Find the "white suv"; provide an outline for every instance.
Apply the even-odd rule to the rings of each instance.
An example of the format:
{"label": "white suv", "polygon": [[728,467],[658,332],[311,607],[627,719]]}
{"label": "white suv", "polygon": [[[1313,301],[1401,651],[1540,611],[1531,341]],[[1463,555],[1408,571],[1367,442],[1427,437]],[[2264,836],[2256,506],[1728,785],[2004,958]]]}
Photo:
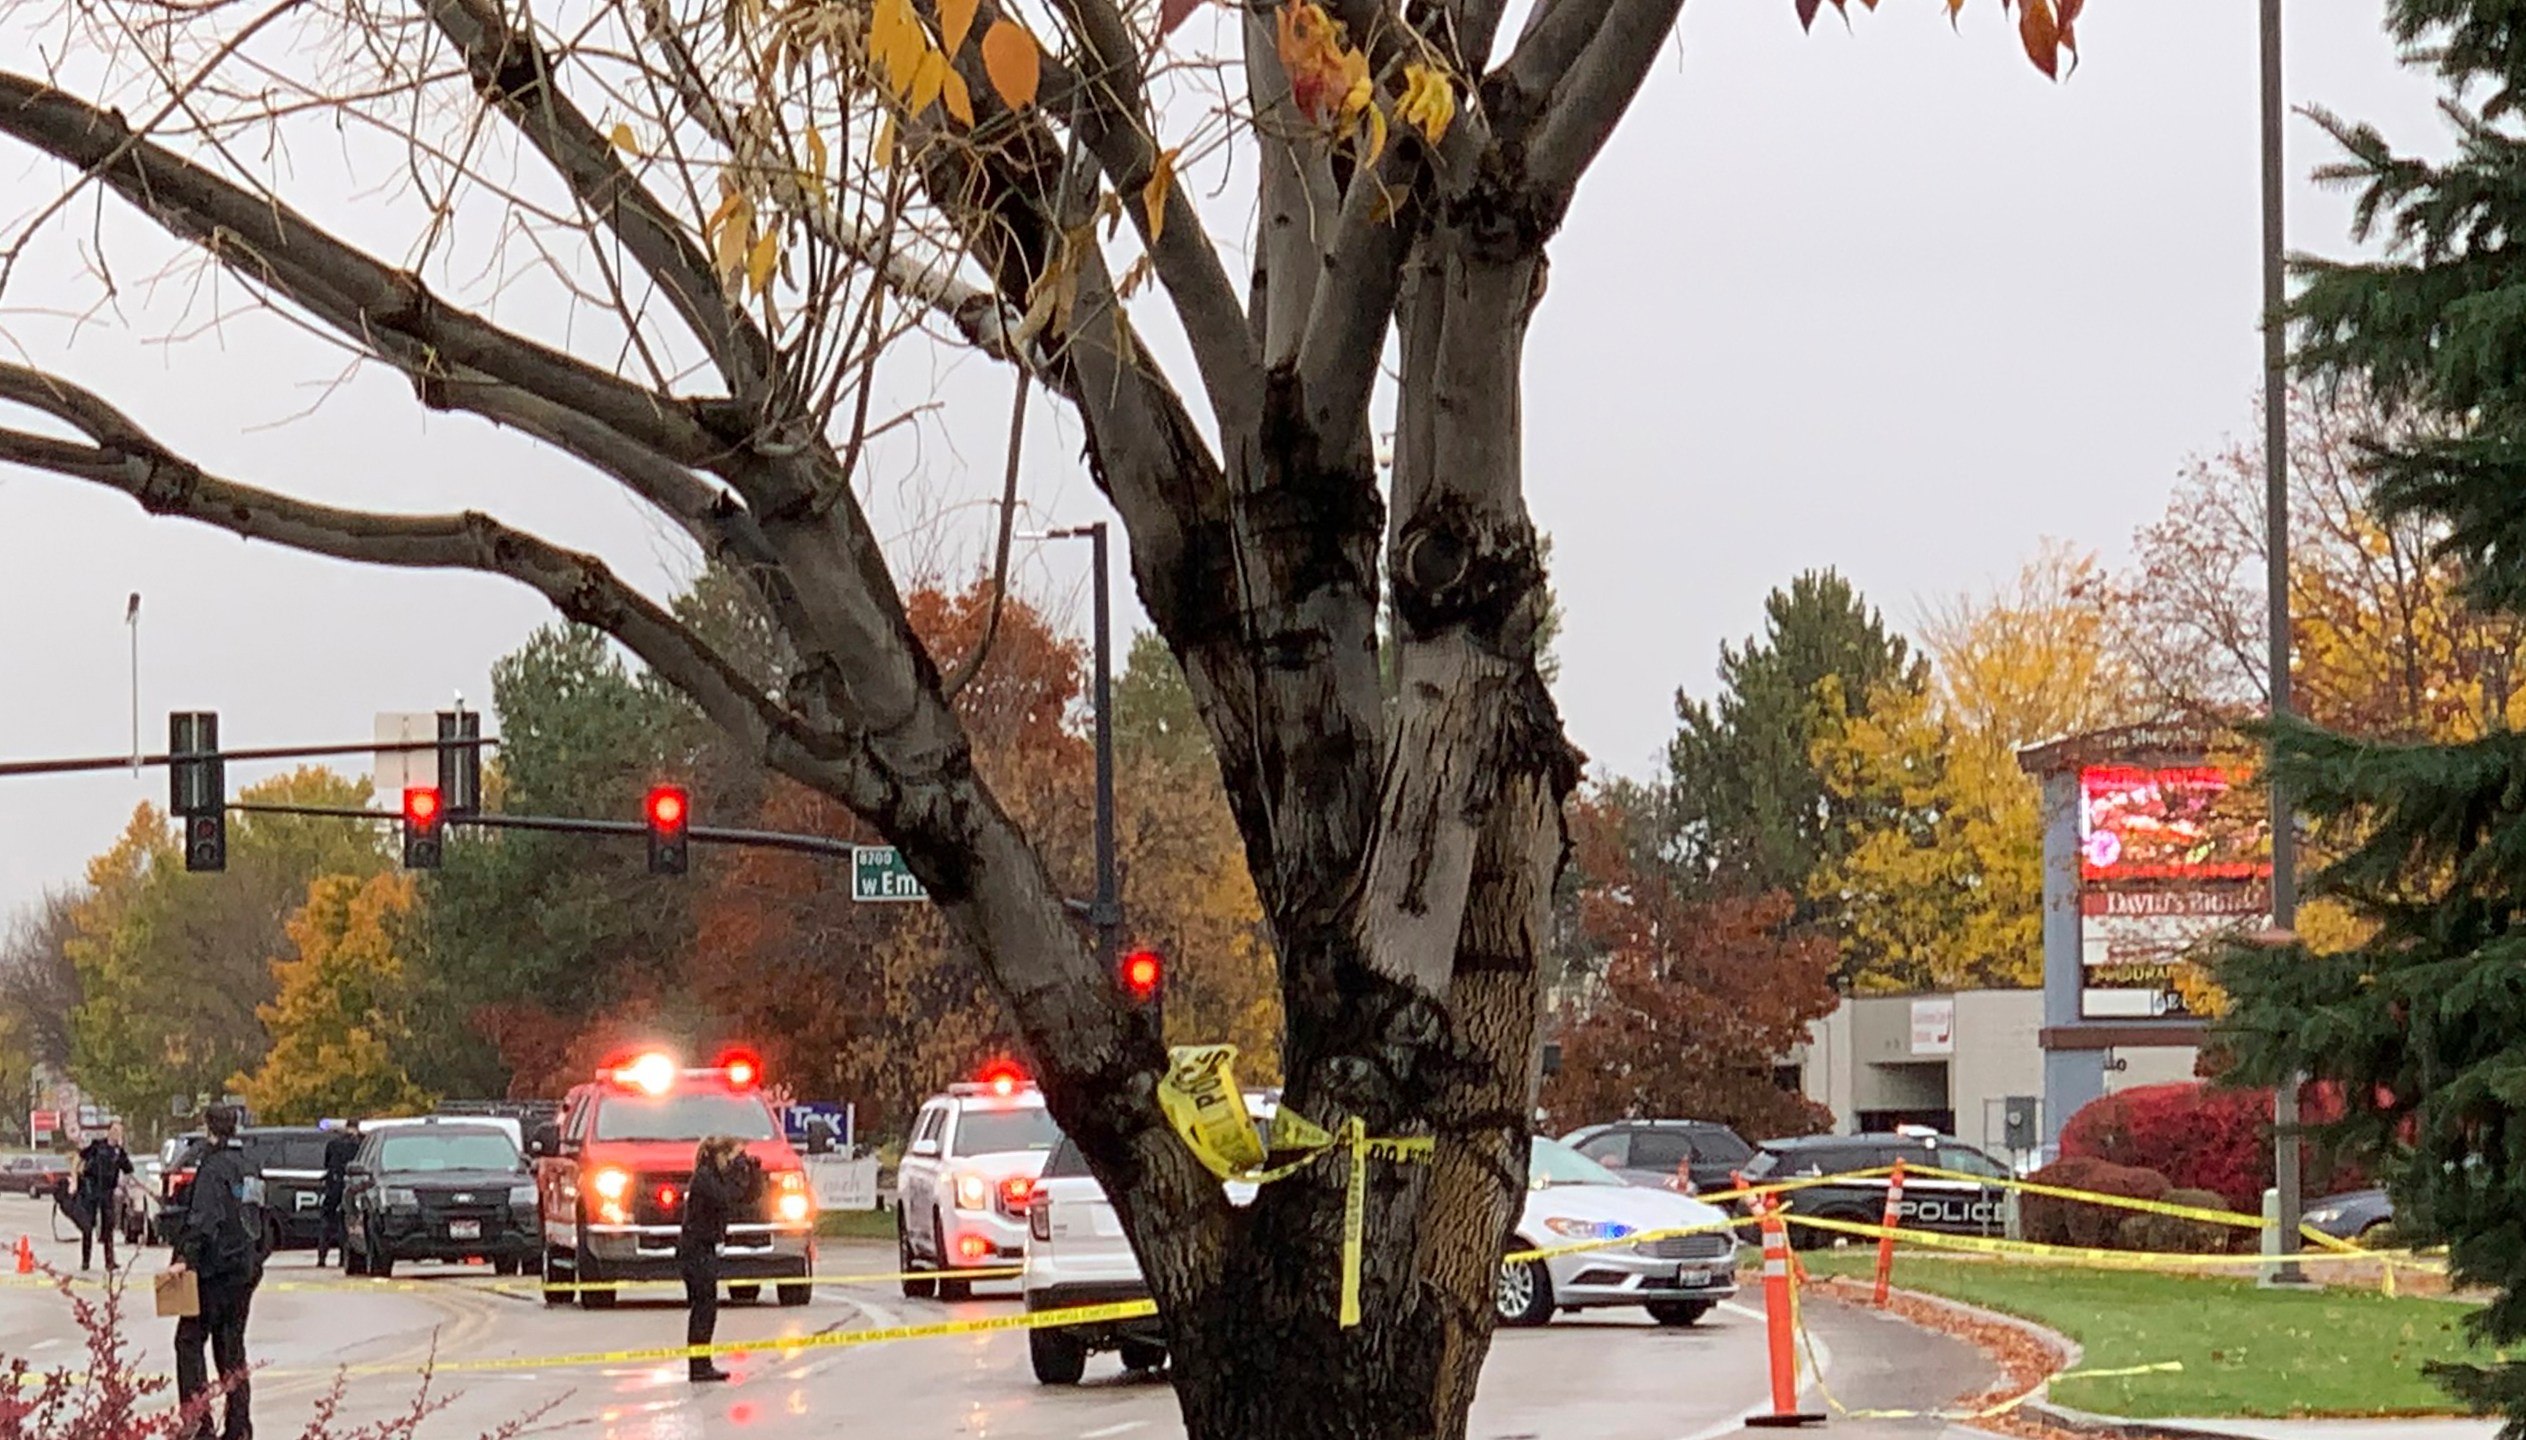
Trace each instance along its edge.
{"label": "white suv", "polygon": [[[1022,1284],[1025,1307],[1029,1312],[1148,1298],[1148,1289],[1117,1214],[1074,1143],[1065,1138],[1054,1149],[1031,1190]],[[1090,1353],[1118,1349],[1124,1366],[1135,1371],[1157,1369],[1166,1359],[1165,1337],[1158,1317],[1150,1316],[1130,1320],[1032,1329],[1028,1333],[1033,1372],[1041,1384],[1067,1385],[1079,1382]],[[1247,1111],[1259,1128],[1267,1127],[1278,1093],[1248,1091],[1245,1096]],[[1234,1181],[1225,1187],[1232,1204],[1249,1204],[1257,1187]]]}
{"label": "white suv", "polygon": [[974,1282],[967,1278],[929,1277],[926,1272],[1012,1266],[1024,1259],[1028,1208],[1036,1178],[1060,1134],[1036,1086],[1003,1072],[981,1082],[957,1084],[925,1103],[914,1123],[911,1142],[898,1169],[898,1242],[903,1294],[912,1298],[966,1299]]}

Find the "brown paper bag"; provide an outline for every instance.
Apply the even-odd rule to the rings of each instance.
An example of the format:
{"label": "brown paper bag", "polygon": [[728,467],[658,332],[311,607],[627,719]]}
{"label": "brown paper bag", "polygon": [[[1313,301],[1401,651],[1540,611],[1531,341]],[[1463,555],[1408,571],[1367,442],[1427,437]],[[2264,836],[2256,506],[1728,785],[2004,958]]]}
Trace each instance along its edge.
{"label": "brown paper bag", "polygon": [[198,1278],[190,1269],[179,1272],[175,1271],[163,1272],[155,1277],[154,1286],[156,1315],[161,1318],[196,1318],[201,1312]]}

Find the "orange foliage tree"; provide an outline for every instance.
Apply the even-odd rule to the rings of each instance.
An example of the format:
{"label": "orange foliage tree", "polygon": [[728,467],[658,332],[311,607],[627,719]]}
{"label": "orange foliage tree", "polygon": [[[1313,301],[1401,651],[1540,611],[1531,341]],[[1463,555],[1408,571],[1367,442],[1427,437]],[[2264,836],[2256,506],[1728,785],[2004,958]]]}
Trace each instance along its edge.
{"label": "orange foliage tree", "polygon": [[1543,1104],[1557,1128],[1632,1116],[1686,1117],[1719,1121],[1755,1137],[1815,1131],[1830,1122],[1829,1112],[1775,1081],[1775,1066],[1835,1004],[1835,949],[1828,937],[1791,923],[1795,901],[1783,891],[1687,900],[1653,867],[1640,866],[1625,841],[1625,816],[1600,794],[1572,803],[1571,818],[1576,863],[1585,877],[1579,896],[1581,926],[1606,952],[1603,975],[1585,999],[1567,1002],[1559,1071],[1544,1084]]}

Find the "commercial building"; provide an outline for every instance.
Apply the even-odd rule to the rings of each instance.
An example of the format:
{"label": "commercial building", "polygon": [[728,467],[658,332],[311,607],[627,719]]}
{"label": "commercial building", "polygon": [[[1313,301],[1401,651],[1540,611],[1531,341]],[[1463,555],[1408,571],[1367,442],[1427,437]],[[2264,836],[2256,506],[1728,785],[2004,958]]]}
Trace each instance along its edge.
{"label": "commercial building", "polygon": [[[2067,1112],[2056,1115],[2046,1103],[2045,993],[2034,989],[1849,997],[1830,1015],[1810,1024],[1807,1043],[1782,1060],[1781,1079],[1833,1113],[1837,1133],[1889,1130],[1899,1125],[1923,1125],[1963,1138],[1999,1155],[2031,1151],[2054,1140]],[[2115,1047],[2096,1053],[2104,1092],[2193,1078],[2196,1047],[2180,1043]]]}

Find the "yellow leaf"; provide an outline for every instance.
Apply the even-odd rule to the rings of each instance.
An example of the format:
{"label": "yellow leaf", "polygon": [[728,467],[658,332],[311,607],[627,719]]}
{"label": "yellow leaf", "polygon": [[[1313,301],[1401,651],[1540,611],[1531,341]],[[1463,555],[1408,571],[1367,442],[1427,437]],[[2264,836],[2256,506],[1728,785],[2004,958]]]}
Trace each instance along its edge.
{"label": "yellow leaf", "polygon": [[759,295],[767,288],[779,258],[778,234],[776,230],[767,230],[755,243],[746,259],[746,273],[751,293]]}
{"label": "yellow leaf", "polygon": [[1382,109],[1372,102],[1366,106],[1365,119],[1368,141],[1363,163],[1374,164],[1381,155],[1387,141],[1388,126]]}
{"label": "yellow leaf", "polygon": [[951,66],[945,71],[942,82],[941,98],[945,109],[958,123],[970,127],[976,122],[969,89],[962,75]]}
{"label": "yellow leaf", "polygon": [[896,127],[894,118],[890,113],[883,120],[875,142],[873,156],[875,164],[880,168],[893,169],[896,157]]}
{"label": "yellow leaf", "polygon": [[1153,263],[1150,256],[1144,253],[1134,261],[1117,283],[1116,292],[1118,299],[1129,300],[1147,283],[1153,272]]}
{"label": "yellow leaf", "polygon": [[1175,165],[1180,152],[1179,147],[1165,150],[1157,157],[1154,170],[1143,192],[1147,221],[1147,239],[1154,246],[1163,232],[1167,203],[1175,178]]}
{"label": "yellow leaf", "polygon": [[922,115],[940,96],[948,66],[947,56],[940,51],[925,47],[915,70],[906,103],[910,114],[915,117]]}
{"label": "yellow leaf", "polygon": [[900,100],[907,94],[928,43],[908,0],[877,0],[872,9],[868,39],[869,54],[880,70],[880,77],[889,94]]}
{"label": "yellow leaf", "polygon": [[715,248],[716,269],[725,283],[732,285],[746,272],[752,230],[753,213],[750,203],[741,195],[737,195],[735,204],[718,230]]}
{"label": "yellow leaf", "polygon": [[1003,19],[995,22],[985,34],[980,47],[986,73],[999,97],[1012,109],[1023,109],[1034,101],[1040,82],[1040,60],[1036,44],[1030,34],[1013,22]]}
{"label": "yellow leaf", "polygon": [[609,140],[615,148],[628,155],[638,157],[640,153],[634,134],[628,123],[618,121],[609,133]]}
{"label": "yellow leaf", "polygon": [[1455,108],[1453,89],[1445,75],[1434,68],[1415,63],[1406,66],[1404,92],[1396,107],[1396,119],[1417,129],[1434,145],[1441,139],[1451,123]]}
{"label": "yellow leaf", "polygon": [[826,169],[828,157],[827,148],[818,130],[811,127],[805,136],[810,170],[821,177]]}
{"label": "yellow leaf", "polygon": [[938,17],[943,49],[951,57],[957,52],[969,34],[978,9],[979,0],[939,0]]}

